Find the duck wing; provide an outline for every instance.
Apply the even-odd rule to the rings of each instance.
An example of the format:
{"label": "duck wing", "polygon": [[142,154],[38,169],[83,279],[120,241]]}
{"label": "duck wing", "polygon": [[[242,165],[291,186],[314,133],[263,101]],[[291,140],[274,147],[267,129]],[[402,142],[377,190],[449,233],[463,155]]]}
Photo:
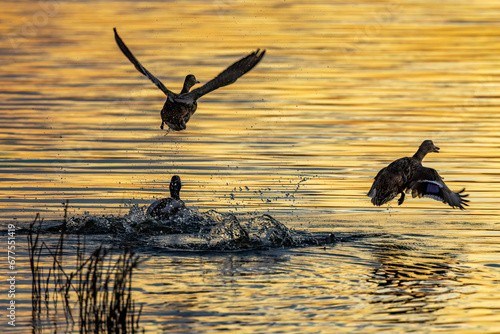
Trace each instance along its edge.
{"label": "duck wing", "polygon": [[142,65],[135,57],[122,40],[118,34],[116,28],[113,28],[116,42],[120,49],[129,60],[136,68],[140,72],[153,82],[157,87],[165,93],[168,97],[172,92],[168,90],[160,80],[153,75],[144,67]]}
{"label": "duck wing", "polygon": [[423,167],[418,168],[413,178],[408,187],[407,193],[411,191],[413,197],[426,197],[449,204],[452,208],[459,208],[463,210],[468,204],[469,200],[465,199],[469,194],[462,194],[465,190],[465,188],[458,192],[454,192],[449,189],[435,169]]}
{"label": "duck wing", "polygon": [[202,86],[180,96],[176,101],[186,103],[190,103],[195,101],[204,95],[221,87],[229,85],[235,82],[239,78],[256,66],[261,60],[265,54],[265,49],[261,52],[258,48],[257,50],[246,56],[233,64],[223,71],[219,75]]}

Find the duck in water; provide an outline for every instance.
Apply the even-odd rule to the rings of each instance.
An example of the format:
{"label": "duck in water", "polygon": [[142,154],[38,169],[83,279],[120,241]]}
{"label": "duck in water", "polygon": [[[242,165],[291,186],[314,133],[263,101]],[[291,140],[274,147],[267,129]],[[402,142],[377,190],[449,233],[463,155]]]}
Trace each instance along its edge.
{"label": "duck in water", "polygon": [[413,198],[418,197],[428,197],[448,204],[454,208],[466,209],[463,207],[468,205],[468,200],[463,198],[469,194],[462,194],[465,190],[465,188],[458,192],[451,191],[446,185],[436,170],[422,166],[422,159],[430,152],[439,152],[439,147],[435,146],[432,140],[425,140],[420,146],[416,153],[411,157],[400,158],[379,171],[367,196],[371,197],[371,201],[375,206],[380,206],[392,200],[399,194],[402,194],[398,201],[398,205],[403,204],[405,197],[405,193],[411,193]]}
{"label": "duck in water", "polygon": [[183,208],[185,208],[185,204],[180,198],[180,192],[182,185],[180,177],[175,174],[171,179],[171,181],[169,186],[171,198],[164,198],[157,200],[150,205],[147,209],[146,214],[156,219],[167,219],[175,214]]}
{"label": "duck in water", "polygon": [[237,79],[249,71],[259,63],[265,54],[265,49],[261,53],[259,49],[236,62],[230,66],[216,77],[200,87],[191,91],[190,90],[195,84],[199,83],[194,75],[190,74],[186,76],[181,92],[177,94],[167,89],[162,82],[149,72],[146,68],[142,66],[122,40],[114,27],[115,40],[121,50],[138,71],[151,80],[167,97],[167,99],[161,111],[162,122],[160,128],[163,129],[165,123],[171,130],[180,131],[186,129],[186,124],[197,109],[197,100],[206,94],[221,87],[234,83]]}

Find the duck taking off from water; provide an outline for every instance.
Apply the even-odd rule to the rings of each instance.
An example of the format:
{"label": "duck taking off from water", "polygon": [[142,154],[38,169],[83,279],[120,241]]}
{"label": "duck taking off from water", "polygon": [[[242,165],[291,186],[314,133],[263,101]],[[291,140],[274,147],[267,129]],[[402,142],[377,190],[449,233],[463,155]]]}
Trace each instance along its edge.
{"label": "duck taking off from water", "polygon": [[116,28],[114,28],[115,40],[121,50],[138,71],[151,80],[167,97],[167,99],[161,111],[162,122],[160,128],[163,129],[165,123],[171,130],[180,131],[186,129],[186,124],[197,109],[197,100],[206,94],[221,87],[234,83],[237,79],[255,67],[261,60],[265,53],[264,49],[261,53],[259,49],[236,62],[223,71],[219,75],[202,86],[191,91],[190,90],[195,84],[199,83],[194,75],[190,74],[186,76],[182,90],[178,95],[166,88],[162,82],[153,75],[144,67],[140,63],[135,57],[122,40],[118,34]]}
{"label": "duck taking off from water", "polygon": [[178,175],[174,175],[171,179],[169,187],[170,193],[171,198],[164,198],[157,200],[150,205],[147,210],[146,214],[156,219],[167,219],[171,216],[177,213],[181,208],[185,208],[185,204],[180,198],[180,192],[182,185],[181,179]]}
{"label": "duck taking off from water", "polygon": [[422,161],[426,154],[432,152],[439,152],[439,147],[435,146],[432,140],[425,140],[420,146],[416,153],[411,157],[400,158],[379,171],[367,196],[371,197],[371,201],[375,206],[380,206],[392,200],[399,194],[402,194],[398,201],[398,205],[403,204],[405,197],[405,193],[411,193],[413,198],[418,197],[428,197],[448,204],[454,208],[466,209],[463,207],[468,205],[468,200],[464,198],[469,194],[462,194],[465,190],[465,188],[458,192],[451,191],[446,185],[436,170],[422,166]]}

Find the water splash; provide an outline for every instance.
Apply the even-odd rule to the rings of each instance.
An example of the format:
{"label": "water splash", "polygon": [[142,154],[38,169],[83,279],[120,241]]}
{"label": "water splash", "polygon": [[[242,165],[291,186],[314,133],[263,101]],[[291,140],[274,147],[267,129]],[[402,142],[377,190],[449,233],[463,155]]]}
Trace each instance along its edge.
{"label": "water splash", "polygon": [[319,236],[293,230],[269,215],[237,216],[231,213],[222,213],[212,210],[205,212],[201,212],[194,208],[184,207],[173,215],[167,217],[155,218],[145,213],[145,207],[136,204],[129,207],[129,212],[123,215],[94,215],[89,213],[76,217],[69,218],[67,224],[67,233],[115,235],[122,242],[127,242],[142,246],[166,249],[203,250],[240,250],[261,249],[285,247],[295,247],[333,243],[337,241],[333,234]]}

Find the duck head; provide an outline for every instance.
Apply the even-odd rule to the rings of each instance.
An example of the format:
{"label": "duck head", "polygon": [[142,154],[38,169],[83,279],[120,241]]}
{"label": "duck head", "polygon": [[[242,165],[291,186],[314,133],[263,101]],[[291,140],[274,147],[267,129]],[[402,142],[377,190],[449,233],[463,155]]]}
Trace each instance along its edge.
{"label": "duck head", "polygon": [[196,84],[200,83],[196,78],[194,75],[190,74],[186,76],[181,94],[189,92],[192,87]]}
{"label": "duck head", "polygon": [[434,152],[439,153],[439,147],[435,146],[432,140],[426,140],[420,145],[420,149],[421,149],[426,153]]}
{"label": "duck head", "polygon": [[180,177],[178,175],[174,175],[171,179],[170,185],[169,186],[171,198],[175,199],[176,200],[180,200],[180,192],[182,185]]}
{"label": "duck head", "polygon": [[439,147],[435,146],[432,140],[427,140],[423,141],[416,153],[412,156],[421,162],[426,155],[431,152],[439,152]]}

